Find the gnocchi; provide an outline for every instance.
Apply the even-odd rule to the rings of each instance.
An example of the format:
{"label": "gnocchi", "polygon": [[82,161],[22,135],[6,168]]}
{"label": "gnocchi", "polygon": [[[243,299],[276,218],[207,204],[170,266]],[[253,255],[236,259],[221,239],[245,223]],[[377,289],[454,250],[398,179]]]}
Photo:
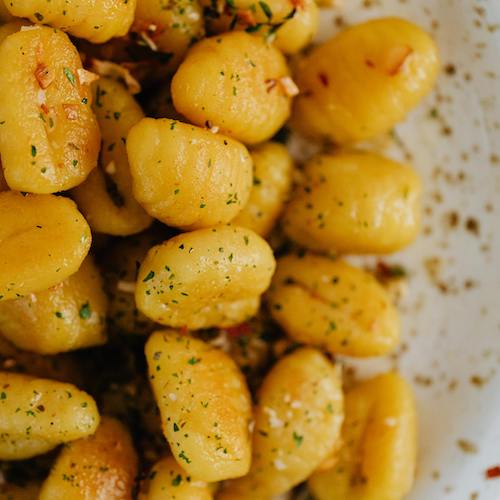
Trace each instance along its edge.
{"label": "gnocchi", "polygon": [[0,302],[0,330],[3,336],[19,348],[43,354],[52,354],[85,347],[102,344],[107,340],[104,330],[107,301],[99,272],[89,256],[87,257],[78,271],[62,282],[44,291],[30,294],[22,298]]}
{"label": "gnocchi", "polygon": [[397,311],[391,302],[386,291],[373,276],[340,260],[334,260],[310,254],[303,256],[288,255],[279,259],[276,273],[267,297],[272,316],[293,340],[326,349],[329,353],[363,357],[381,355],[393,351],[399,343],[399,320]]}
{"label": "gnocchi", "polygon": [[342,439],[343,445],[337,454],[336,464],[328,470],[314,473],[309,480],[308,484],[316,500],[329,500],[333,498],[340,500],[402,500],[410,490],[414,480],[416,457],[416,422],[415,405],[411,389],[401,376],[394,373],[387,373],[361,383],[346,393],[345,404],[345,419],[342,430]]}
{"label": "gnocchi", "polygon": [[148,339],[145,349],[150,380],[161,415],[163,432],[169,443],[176,461],[192,478],[212,482],[241,476],[249,472],[251,451],[249,426],[251,418],[251,402],[244,378],[232,359],[223,352],[197,339],[172,331],[157,331]]}
{"label": "gnocchi", "polygon": [[179,227],[185,230],[192,230],[230,222],[241,210],[248,199],[252,183],[252,163],[247,148],[233,139],[203,129],[173,120],[145,118],[132,128],[127,140],[127,150],[130,163],[135,197],[150,214],[170,226]]}
{"label": "gnocchi", "polygon": [[137,0],[137,5],[133,30],[151,49],[166,55],[168,60],[168,71],[176,69],[187,51],[194,41],[202,37],[204,32],[203,12],[198,0]]}
{"label": "gnocchi", "polygon": [[0,0],[0,500],[266,500],[307,496],[320,500],[402,500],[413,486],[416,452],[416,410],[410,386],[396,373],[387,373],[353,385],[342,359],[393,355],[400,342],[399,302],[405,269],[378,261],[375,273],[350,263],[350,255],[383,255],[401,250],[415,240],[420,228],[422,183],[414,168],[366,150],[385,144],[392,129],[430,91],[439,71],[439,51],[430,36],[409,21],[396,18],[375,19],[347,28],[323,44],[309,45],[319,27],[319,6],[332,0]]}
{"label": "gnocchi", "polygon": [[137,233],[145,229],[151,224],[152,220],[135,199],[132,192],[132,180],[127,157],[125,142],[131,128],[145,116],[140,107],[121,83],[108,78],[101,78],[93,86],[94,97],[93,106],[102,135],[101,150],[99,158],[99,168],[92,171],[86,181],[73,189],[72,195],[93,230],[101,233],[124,236]]}
{"label": "gnocchi", "polygon": [[193,123],[200,126],[216,127],[220,132],[247,144],[253,144],[267,140],[277,132],[290,115],[291,95],[295,94],[295,85],[291,79],[285,59],[275,47],[269,45],[259,37],[254,37],[244,32],[232,32],[204,39],[191,47],[172,80],[171,89],[175,109]]}
{"label": "gnocchi", "polygon": [[282,211],[290,190],[292,181],[293,161],[285,146],[271,142],[255,147],[251,152],[253,164],[253,186],[247,203],[233,221],[237,225],[248,228],[260,235],[266,237],[270,233]]}
{"label": "gnocchi", "polygon": [[339,439],[343,415],[343,399],[340,376],[333,365],[318,351],[310,348],[301,348],[284,357],[276,363],[264,380],[258,394],[255,412],[255,428],[253,436],[253,446],[252,465],[248,475],[227,483],[220,496],[221,500],[252,498],[268,498],[287,491],[307,478],[321,463]]}
{"label": "gnocchi", "polygon": [[28,18],[34,23],[48,24],[54,27],[63,29],[75,36],[84,38],[94,43],[102,43],[114,37],[125,35],[132,24],[137,0],[108,0],[104,2],[97,0],[80,0],[76,2],[71,2],[67,0],[52,0],[48,2],[44,0],[8,0],[5,4],[9,12],[14,16]]}
{"label": "gnocchi", "polygon": [[283,220],[284,231],[291,239],[311,250],[330,252],[364,254],[383,254],[397,251],[410,244],[416,238],[420,225],[420,207],[421,181],[416,172],[411,168],[375,154],[353,152],[334,155],[322,155],[314,158],[306,165],[304,179],[286,209]]}
{"label": "gnocchi", "polygon": [[214,326],[230,326],[244,322],[255,314],[260,302],[260,296],[268,287],[275,268],[275,261],[270,247],[261,237],[249,230],[235,226],[217,226],[212,228],[199,230],[181,234],[151,249],[140,266],[135,294],[136,303],[139,310],[156,322],[173,327],[186,327],[190,329],[208,328]]}
{"label": "gnocchi", "polygon": [[319,14],[315,0],[292,1],[288,0],[275,0],[255,2],[254,0],[225,0],[217,2],[205,0],[202,3],[207,13],[207,23],[210,32],[220,33],[235,30],[244,30],[249,33],[264,37],[269,42],[273,42],[284,54],[294,54],[298,52],[311,42],[318,28]]}
{"label": "gnocchi", "polygon": [[11,191],[0,193],[0,300],[20,298],[31,293],[41,292],[63,281],[78,270],[89,250],[91,242],[90,228],[71,200],[53,195],[25,195]]}
{"label": "gnocchi", "polygon": [[99,416],[94,400],[87,394],[71,384],[0,371],[0,460],[17,460],[32,457],[54,448],[60,444],[93,434],[99,423]]}
{"label": "gnocchi", "polygon": [[297,84],[301,92],[294,105],[293,125],[304,134],[319,138],[326,137],[340,144],[349,143],[370,138],[389,131],[395,124],[403,119],[433,87],[439,70],[439,57],[437,48],[431,37],[415,24],[399,18],[382,18],[369,21],[349,28],[313,50],[298,64],[295,75]]}
{"label": "gnocchi", "polygon": [[118,421],[108,417],[103,417],[94,435],[80,439],[66,444],[56,461],[48,477],[42,485],[39,500],[93,499],[128,500],[132,499],[132,493],[137,473],[137,467],[138,459],[128,430]]}
{"label": "gnocchi", "polygon": [[213,497],[210,486],[205,482],[193,479],[177,463],[173,457],[169,456],[162,459],[155,464],[150,473],[146,485],[139,495],[139,500],[212,500]]}
{"label": "gnocchi", "polygon": [[7,37],[0,45],[0,151],[6,182],[12,190],[45,194],[69,189],[82,182],[96,165],[100,141],[99,129],[91,105],[91,95],[88,78],[93,76],[82,68],[80,57],[67,36],[61,31],[45,27],[37,27],[17,32]]}

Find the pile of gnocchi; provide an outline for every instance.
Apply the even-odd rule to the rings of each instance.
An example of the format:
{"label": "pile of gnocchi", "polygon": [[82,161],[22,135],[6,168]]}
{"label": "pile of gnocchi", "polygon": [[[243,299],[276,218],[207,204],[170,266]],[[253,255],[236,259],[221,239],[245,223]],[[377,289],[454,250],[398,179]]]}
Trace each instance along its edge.
{"label": "pile of gnocchi", "polygon": [[[385,280],[343,258],[350,255],[386,255],[410,245],[419,232],[421,181],[415,169],[368,150],[370,142],[389,133],[432,88],[440,68],[436,43],[420,27],[400,18],[375,19],[340,31],[322,45],[310,45],[317,31],[319,11],[315,0],[0,0],[0,499],[268,500],[278,495],[323,500],[399,500],[413,487],[417,449],[415,405],[410,385],[395,371],[357,382],[345,376],[344,357],[365,358],[393,353],[401,342],[398,311]],[[295,161],[286,145],[290,131],[314,143],[318,153],[302,162]]]}

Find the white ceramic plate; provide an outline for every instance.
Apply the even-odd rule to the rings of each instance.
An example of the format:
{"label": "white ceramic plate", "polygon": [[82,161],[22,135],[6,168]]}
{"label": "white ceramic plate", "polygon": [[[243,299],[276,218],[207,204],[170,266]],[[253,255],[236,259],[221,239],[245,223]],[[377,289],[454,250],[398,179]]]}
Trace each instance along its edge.
{"label": "white ceramic plate", "polygon": [[416,22],[432,33],[439,45],[444,69],[435,92],[396,130],[400,141],[395,141],[384,151],[398,159],[408,155],[424,179],[426,190],[424,201],[424,233],[413,246],[388,260],[404,264],[410,272],[408,296],[403,300],[404,341],[405,347],[397,359],[355,363],[358,373],[369,373],[387,368],[395,363],[414,385],[417,397],[420,425],[420,454],[415,488],[409,498],[413,500],[500,500],[500,478],[487,480],[484,471],[500,462],[500,270],[500,0],[342,0],[335,9],[323,12],[319,40],[326,39],[339,30],[339,24],[349,24],[380,16],[400,16]]}

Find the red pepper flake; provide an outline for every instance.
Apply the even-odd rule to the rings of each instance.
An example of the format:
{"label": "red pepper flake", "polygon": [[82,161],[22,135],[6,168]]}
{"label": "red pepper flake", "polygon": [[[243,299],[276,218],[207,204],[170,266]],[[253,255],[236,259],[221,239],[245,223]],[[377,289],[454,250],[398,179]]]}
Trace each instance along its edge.
{"label": "red pepper flake", "polygon": [[239,23],[243,25],[248,27],[251,26],[253,27],[257,24],[255,19],[251,11],[244,9],[246,10],[238,10],[236,14]]}
{"label": "red pepper flake", "polygon": [[278,80],[276,79],[266,79],[265,81],[266,89],[267,93],[270,93],[272,89],[273,89],[277,86],[278,82]]}
{"label": "red pepper flake", "polygon": [[182,326],[181,328],[180,326],[179,333],[182,335],[188,335],[189,331],[188,327],[186,326]]}
{"label": "red pepper flake", "polygon": [[236,338],[246,335],[250,334],[251,332],[251,328],[249,324],[248,323],[245,323],[232,327],[225,328],[225,329],[229,336]]}
{"label": "red pepper flake", "polygon": [[371,68],[375,68],[375,64],[372,60],[368,59],[366,59],[365,62],[366,65]]}
{"label": "red pepper flake", "polygon": [[304,9],[305,5],[305,1],[303,0],[291,0],[291,3],[294,8],[300,9]]}
{"label": "red pepper flake", "polygon": [[329,83],[328,75],[327,74],[322,72],[318,74],[318,77],[320,81],[323,85],[323,86],[328,87]]}
{"label": "red pepper flake", "polygon": [[63,108],[65,112],[67,119],[71,121],[79,119],[78,118],[78,109],[77,105],[71,104],[63,104]]}
{"label": "red pepper flake", "polygon": [[34,73],[36,79],[41,89],[46,89],[52,83],[54,79],[54,75],[44,63],[40,62],[37,66]]}
{"label": "red pepper flake", "polygon": [[384,66],[387,72],[390,76],[394,76],[400,72],[404,64],[408,58],[413,52],[412,48],[406,45],[404,46],[397,46],[390,49],[386,55],[385,62]]}
{"label": "red pepper flake", "polygon": [[500,465],[496,465],[487,469],[485,472],[486,479],[490,479],[499,478],[500,476]]}
{"label": "red pepper flake", "polygon": [[49,110],[48,106],[44,103],[43,102],[40,106],[43,112],[48,115],[49,114]]}

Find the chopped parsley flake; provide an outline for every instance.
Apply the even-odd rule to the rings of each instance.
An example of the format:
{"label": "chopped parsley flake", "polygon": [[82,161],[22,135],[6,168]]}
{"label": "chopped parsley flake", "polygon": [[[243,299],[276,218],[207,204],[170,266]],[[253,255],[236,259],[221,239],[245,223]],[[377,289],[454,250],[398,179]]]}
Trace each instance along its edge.
{"label": "chopped parsley flake", "polygon": [[151,270],[143,280],[143,282],[146,282],[154,278],[155,274],[155,272]]}
{"label": "chopped parsley flake", "polygon": [[74,86],[76,84],[76,80],[74,75],[70,69],[66,67],[64,67],[63,70],[64,73],[69,82]]}
{"label": "chopped parsley flake", "polygon": [[91,316],[91,308],[89,302],[85,302],[81,307],[79,311],[79,314],[80,318],[86,320],[90,318]]}

